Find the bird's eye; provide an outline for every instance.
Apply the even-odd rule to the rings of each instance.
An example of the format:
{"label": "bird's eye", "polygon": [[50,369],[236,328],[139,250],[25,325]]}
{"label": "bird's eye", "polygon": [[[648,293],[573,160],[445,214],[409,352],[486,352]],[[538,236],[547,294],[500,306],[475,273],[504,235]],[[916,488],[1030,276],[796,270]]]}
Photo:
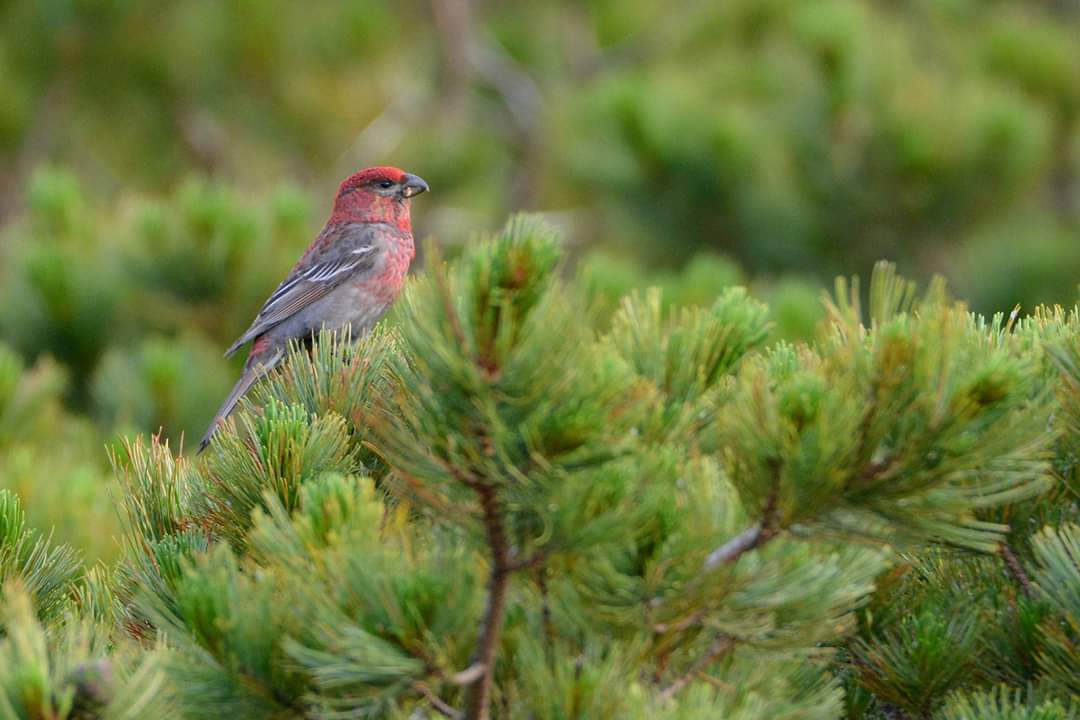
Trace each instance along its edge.
{"label": "bird's eye", "polygon": [[394,183],[389,180],[383,180],[378,183],[379,187],[384,189],[388,189],[392,187]]}

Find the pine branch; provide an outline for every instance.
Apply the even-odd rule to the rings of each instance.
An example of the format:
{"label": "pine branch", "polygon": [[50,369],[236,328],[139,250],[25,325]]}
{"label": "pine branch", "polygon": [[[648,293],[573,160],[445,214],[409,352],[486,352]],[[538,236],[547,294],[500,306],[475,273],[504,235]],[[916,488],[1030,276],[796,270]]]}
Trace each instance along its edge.
{"label": "pine branch", "polygon": [[483,674],[469,686],[466,697],[465,717],[469,720],[488,720],[495,658],[506,609],[507,592],[512,569],[510,553],[496,488],[483,483],[474,483],[473,486],[479,496],[489,546],[492,553],[492,569],[488,599],[483,622],[472,661],[483,666]]}
{"label": "pine branch", "polygon": [[455,720],[461,720],[463,717],[462,713],[451,706],[447,702],[443,700],[428,686],[422,682],[417,681],[412,684],[412,687],[423,695],[428,701],[433,709],[443,716]]}
{"label": "pine branch", "polygon": [[694,662],[685,674],[678,678],[660,692],[660,698],[666,702],[672,698],[688,684],[694,680],[696,676],[732,649],[736,643],[734,638],[728,635],[720,635],[714,640],[705,653]]}
{"label": "pine branch", "polygon": [[482,664],[474,663],[467,668],[451,676],[444,678],[448,681],[457,685],[468,685],[474,682],[485,672],[485,668]]}
{"label": "pine branch", "polygon": [[768,539],[765,522],[759,522],[748,528],[709,554],[704,563],[703,569],[707,571],[722,565],[731,564],[738,560],[743,554],[762,545]]}
{"label": "pine branch", "polygon": [[1006,541],[1000,544],[998,553],[1002,559],[1009,573],[1028,599],[1036,597],[1035,591],[1027,574],[1012,548]]}
{"label": "pine branch", "polygon": [[773,488],[769,495],[760,521],[743,531],[709,554],[703,565],[703,570],[707,572],[721,565],[727,565],[736,562],[743,554],[763,545],[772,539],[778,534],[778,530],[775,526],[778,497],[778,482]]}
{"label": "pine branch", "polygon": [[[702,571],[706,573],[720,566],[733,564],[747,552],[762,546],[775,537],[779,531],[775,526],[778,497],[778,481],[768,496],[761,520],[743,531],[709,554],[704,561]],[[697,612],[682,620],[674,623],[658,623],[653,626],[654,633],[665,633],[670,631],[681,632],[695,626],[704,619],[706,612]]]}

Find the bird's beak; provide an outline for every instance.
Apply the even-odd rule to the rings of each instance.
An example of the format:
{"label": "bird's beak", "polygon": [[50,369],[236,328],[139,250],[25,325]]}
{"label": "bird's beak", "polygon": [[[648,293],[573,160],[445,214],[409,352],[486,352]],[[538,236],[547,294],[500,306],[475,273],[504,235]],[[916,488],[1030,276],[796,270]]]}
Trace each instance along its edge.
{"label": "bird's beak", "polygon": [[402,193],[407,199],[424,192],[429,191],[429,185],[421,178],[412,174],[405,174],[402,186]]}

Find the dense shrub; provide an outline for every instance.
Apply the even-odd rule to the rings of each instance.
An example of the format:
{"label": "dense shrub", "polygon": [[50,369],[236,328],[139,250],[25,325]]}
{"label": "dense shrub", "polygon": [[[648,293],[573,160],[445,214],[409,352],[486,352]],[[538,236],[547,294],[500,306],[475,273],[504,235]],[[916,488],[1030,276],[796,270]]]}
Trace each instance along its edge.
{"label": "dense shrub", "polygon": [[[0,643],[0,690],[19,717],[411,717],[1074,718],[1080,635],[1080,533],[1075,496],[1080,398],[1080,314],[1051,308],[1020,318],[974,316],[936,281],[924,295],[885,264],[875,270],[864,311],[858,284],[839,281],[814,344],[769,344],[768,309],[740,288],[727,288],[705,306],[666,307],[658,290],[626,296],[600,331],[579,312],[589,288],[559,279],[557,236],[534,218],[521,217],[450,265],[433,264],[403,297],[397,323],[353,344],[325,332],[312,352],[297,347],[199,458],[177,456],[163,440],[140,438],[114,448],[123,554],[115,566],[82,571],[75,553],[27,530],[14,495],[0,496],[6,551],[0,555],[7,634]],[[1,394],[0,418],[35,413],[33,391]]]}

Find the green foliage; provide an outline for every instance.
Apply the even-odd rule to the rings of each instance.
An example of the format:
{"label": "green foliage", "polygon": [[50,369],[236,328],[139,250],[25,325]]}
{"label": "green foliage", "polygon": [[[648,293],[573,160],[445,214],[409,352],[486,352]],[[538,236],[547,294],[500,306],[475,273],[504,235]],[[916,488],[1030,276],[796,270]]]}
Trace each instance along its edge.
{"label": "green foliage", "polygon": [[[242,405],[204,456],[178,457],[161,436],[116,444],[111,457],[118,485],[121,556],[116,566],[34,561],[19,547],[49,547],[22,523],[13,495],[1,493],[13,531],[8,570],[36,593],[50,639],[80,630],[93,641],[80,656],[131,669],[102,697],[50,670],[55,716],[81,697],[97,703],[86,716],[110,718],[112,698],[148,699],[122,680],[143,673],[176,718],[456,717],[803,718],[963,717],[977,711],[1068,717],[1080,633],[1075,512],[1067,479],[1075,476],[1077,315],[1049,309],[1023,319],[972,315],[936,282],[923,295],[884,264],[873,274],[865,317],[857,284],[840,282],[813,344],[768,343],[770,310],[739,287],[722,288],[706,306],[667,307],[660,288],[629,296],[599,332],[582,309],[583,289],[559,280],[559,237],[537,218],[522,215],[448,265],[430,248],[428,273],[411,283],[397,310],[396,325],[354,342],[346,333],[322,332],[310,349],[297,346]],[[92,689],[102,684],[100,665],[82,663]]]}
{"label": "green foliage", "polygon": [[1063,505],[1070,496],[1075,497],[1080,491],[1080,345],[1072,331],[1080,326],[1080,307],[1066,317],[1061,313],[1046,324],[1059,329],[1057,336],[1048,338],[1047,353],[1053,360],[1054,367],[1060,370],[1061,380],[1057,389],[1057,399],[1061,409],[1057,419],[1060,430],[1060,439],[1058,445],[1058,468],[1064,482]]}
{"label": "green foliage", "polygon": [[[139,229],[94,238],[94,244],[122,244],[124,263],[83,265],[109,274],[120,266],[159,287],[158,306],[175,309],[177,300],[233,300],[252,276],[251,249],[268,250],[253,213],[236,209],[228,191],[190,179],[193,174],[225,178],[252,192],[287,177],[303,177],[322,198],[349,171],[375,160],[422,168],[437,193],[425,230],[461,242],[470,226],[517,206],[572,211],[575,240],[617,255],[637,254],[668,271],[705,249],[696,277],[732,272],[717,252],[753,272],[809,273],[819,279],[890,256],[926,275],[943,260],[981,309],[1036,302],[1044,291],[1022,273],[1013,283],[969,271],[973,245],[980,247],[979,264],[1004,271],[1012,260],[1046,268],[1039,247],[1065,247],[1051,237],[1075,228],[1080,52],[1073,41],[1080,15],[1059,3],[920,2],[895,8],[864,0],[818,2],[737,0],[719,5],[590,2],[476,7],[448,26],[440,6],[368,2],[362,10],[324,2],[309,11],[280,0],[257,5],[114,3],[103,9],[15,0],[0,14],[0,161],[12,169],[0,193],[5,209],[35,168],[48,161],[74,168],[93,193],[83,206],[137,191],[179,191],[172,201],[124,211]],[[105,300],[109,286],[99,271],[79,279],[73,296]],[[35,208],[65,207],[71,185],[66,179],[33,202]],[[1010,246],[989,229],[1007,225],[1031,240]],[[78,222],[67,208],[50,225],[62,228]],[[1029,260],[1016,247],[1036,248]]]}
{"label": "green foliage", "polygon": [[196,339],[176,340],[149,337],[130,352],[113,349],[105,353],[91,381],[92,400],[101,423],[105,428],[151,428],[158,432],[167,432],[177,443],[183,437],[177,433],[177,428],[196,428],[205,420],[206,409],[214,406],[230,389],[231,377],[225,374],[217,352],[208,347],[205,341]]}
{"label": "green foliage", "polygon": [[3,300],[0,324],[5,340],[27,357],[49,354],[63,361],[80,381],[88,376],[108,342],[107,332],[114,328],[118,318],[120,284],[115,268],[107,262],[91,231],[92,221],[77,180],[69,174],[61,171],[43,170],[34,175],[28,190],[28,215],[24,226],[6,235],[3,251],[4,257]]}
{"label": "green foliage", "polygon": [[912,716],[921,717],[927,716],[941,696],[967,680],[972,668],[976,637],[973,618],[942,618],[927,614],[903,619],[896,624],[895,629],[872,641],[858,641],[852,646],[854,664],[862,685],[884,702],[896,705]]}
{"label": "green foliage", "polygon": [[35,435],[48,420],[49,409],[55,411],[55,402],[64,385],[64,377],[59,367],[47,361],[41,361],[30,371],[26,371],[20,357],[6,346],[0,345],[0,446],[7,446],[16,441]]}
{"label": "green foliage", "polygon": [[107,494],[110,483],[106,466],[101,459],[97,436],[90,425],[64,412],[60,396],[65,385],[63,371],[54,363],[43,357],[27,371],[16,354],[0,344],[0,487],[17,495],[25,511],[27,526],[52,532],[57,541],[83,550],[89,558],[110,558],[115,554],[113,509]]}
{"label": "green foliage", "polygon": [[287,360],[278,372],[272,374],[253,389],[252,394],[260,406],[272,403],[292,403],[304,409],[313,419],[330,415],[340,417],[347,427],[350,452],[372,472],[377,461],[363,445],[375,410],[372,398],[388,390],[389,381],[388,361],[397,351],[397,335],[378,326],[364,338],[353,341],[348,332],[336,333],[322,331],[311,350],[298,345],[290,348]]}
{"label": "green foliage", "polygon": [[439,513],[474,513],[471,484],[489,486],[507,494],[499,503],[519,510],[508,520],[513,544],[523,551],[552,540],[551,519],[536,499],[550,496],[561,507],[576,507],[593,489],[587,475],[617,457],[634,413],[633,376],[620,360],[594,351],[587,328],[560,294],[551,290],[558,251],[551,232],[527,217],[511,221],[497,241],[473,246],[450,275],[436,268],[433,279],[410,289],[401,316],[401,353],[394,362],[403,395],[387,397],[384,423],[374,425],[384,460],[399,470],[399,480],[405,487],[423,489],[415,498]]}
{"label": "green foliage", "polygon": [[297,626],[298,617],[279,584],[259,580],[241,572],[236,559],[226,547],[220,547],[198,560],[175,582],[171,607],[163,608],[151,598],[143,605],[146,613],[176,646],[176,652],[169,659],[169,672],[184,681],[176,683],[177,700],[190,717],[230,716],[239,718],[288,717],[286,709],[298,703],[304,685],[301,677],[287,666],[280,647],[283,637]]}
{"label": "green foliage", "polygon": [[1080,604],[1080,528],[1073,523],[1056,528],[1044,528],[1034,540],[1034,552],[1039,565],[1034,579],[1042,596],[1054,611],[1053,615],[1045,621],[1044,630],[1047,636],[1045,647],[1038,657],[1039,664],[1050,680],[1074,695],[1080,694]]}
{"label": "green foliage", "polygon": [[18,581],[33,598],[35,607],[44,619],[53,618],[60,614],[66,606],[73,585],[81,575],[82,567],[77,553],[70,547],[52,544],[50,539],[27,527],[18,498],[7,490],[0,490],[0,586]]}
{"label": "green foliage", "polygon": [[93,626],[72,618],[50,633],[38,622],[29,594],[17,583],[8,583],[4,588],[3,623],[8,632],[0,641],[0,701],[5,717],[22,720],[45,718],[64,720],[89,717],[107,720],[132,720],[143,717],[167,717],[173,712],[163,665],[163,652],[159,650],[138,654],[131,647],[109,648],[106,639],[97,633]]}
{"label": "green foliage", "polygon": [[245,260],[257,256],[260,241],[265,244],[266,237],[258,232],[256,216],[248,209],[241,207],[233,196],[222,187],[199,182],[188,182],[177,191],[174,203],[167,206],[148,204],[139,211],[123,257],[134,280],[162,297],[194,305],[234,296],[236,284],[233,278],[240,273]]}
{"label": "green foliage", "polygon": [[[122,489],[120,514],[123,533],[124,557],[116,578],[116,592],[127,604],[135,591],[154,596],[163,602],[174,603],[174,588],[182,574],[184,561],[208,549],[211,537],[203,522],[192,516],[191,508],[201,489],[201,479],[185,459],[173,457],[168,445],[153,438],[148,446],[140,440],[122,445],[122,452],[113,452],[111,460]],[[142,621],[133,617],[135,623]]]}
{"label": "green foliage", "polygon": [[304,408],[271,403],[258,417],[240,416],[240,433],[226,434],[215,445],[205,471],[206,481],[201,488],[204,495],[198,499],[206,518],[213,530],[237,544],[241,543],[254,508],[263,506],[263,493],[268,490],[290,510],[298,506],[302,484],[324,472],[348,472],[355,467],[344,423],[336,414],[318,417],[311,422]]}
{"label": "green foliage", "polygon": [[1022,693],[1011,691],[1003,686],[990,691],[970,693],[959,693],[952,697],[939,714],[935,715],[943,720],[1071,720],[1079,715],[1069,704],[1050,699],[1040,701],[1034,700],[1023,701]]}
{"label": "green foliage", "polygon": [[609,339],[615,350],[638,375],[651,381],[662,399],[649,429],[653,433],[678,437],[694,432],[694,423],[707,423],[710,419],[709,410],[720,380],[732,372],[738,360],[765,341],[768,331],[766,307],[748,298],[743,288],[725,289],[708,309],[696,307],[683,308],[679,314],[666,320],[662,317],[660,291],[652,290],[644,298],[634,296],[625,301],[613,320]]}
{"label": "green foliage", "polygon": [[871,290],[870,327],[862,325],[856,286],[846,298],[846,285],[839,283],[837,304],[831,306],[831,328],[823,335],[821,352],[783,345],[747,364],[718,425],[718,444],[726,448],[727,473],[755,507],[767,508],[774,527],[816,523],[837,531],[897,540],[931,539],[991,551],[1005,529],[974,518],[971,509],[1032,496],[1046,487],[1047,402],[1034,394],[1034,367],[1000,348],[987,347],[979,328],[964,309],[931,294],[914,309],[910,289],[881,269]]}
{"label": "green foliage", "polygon": [[425,538],[404,522],[403,514],[390,512],[370,481],[325,474],[318,482],[305,486],[302,510],[290,521],[280,504],[271,511],[271,518],[257,525],[252,538],[256,556],[270,563],[293,563],[313,569],[312,580],[322,588],[295,586],[307,615],[321,620],[307,624],[284,646],[289,658],[308,673],[314,686],[310,701],[328,715],[363,709],[371,713],[393,705],[395,696],[415,689],[415,683],[439,674],[451,675],[464,664],[481,598],[475,558],[455,535],[435,531]]}
{"label": "green foliage", "polygon": [[[0,713],[16,717],[402,717],[467,716],[737,718],[1072,717],[1077,671],[1077,498],[1080,493],[1080,312],[1031,305],[1074,300],[1080,140],[1080,15],[1066,3],[733,0],[722,3],[575,2],[463,3],[96,3],[13,0],[0,7],[0,463],[5,635],[0,641]],[[183,437],[202,431],[241,361],[218,358],[309,241],[337,180],[361,165],[392,162],[424,176],[435,190],[414,217],[418,237],[434,234],[463,257],[447,268],[434,248],[387,329],[360,340],[325,333],[259,384],[208,455],[185,459]],[[837,272],[863,271],[884,255],[921,277],[943,268],[975,308],[1030,313],[982,318],[949,299],[937,283],[923,296],[884,267],[875,271],[865,315],[861,290],[845,286],[823,306],[817,284]],[[520,206],[549,209],[578,262],[564,274],[555,233],[532,219],[517,219],[488,241],[466,243],[468,230]],[[159,432],[153,440],[112,441],[115,432]]]}
{"label": "green foliage", "polygon": [[1076,227],[1021,207],[1013,216],[995,220],[990,226],[974,231],[958,262],[954,273],[959,291],[965,294],[976,307],[1006,310],[1018,302],[1024,302],[1029,309],[1039,303],[1067,302],[1075,296],[1076,275],[1067,269],[1080,263],[1080,247],[1076,242]]}

